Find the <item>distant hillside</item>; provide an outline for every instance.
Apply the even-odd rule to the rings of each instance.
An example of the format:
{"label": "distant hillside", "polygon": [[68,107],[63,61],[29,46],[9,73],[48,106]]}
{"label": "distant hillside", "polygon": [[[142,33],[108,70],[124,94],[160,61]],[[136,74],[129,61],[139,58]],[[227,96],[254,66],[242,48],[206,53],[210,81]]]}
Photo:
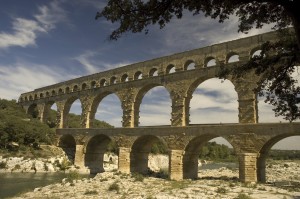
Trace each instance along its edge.
{"label": "distant hillside", "polygon": [[[37,119],[31,116],[26,114],[23,108],[14,100],[10,100],[0,99],[0,149],[15,150],[21,150],[29,147],[32,148],[38,148],[39,144],[52,144],[54,140],[55,136],[56,118],[56,111],[52,110],[50,112],[50,116],[47,124],[42,123]],[[70,114],[69,117],[69,128],[80,128],[80,115]],[[95,120],[93,125],[97,128],[111,128],[114,127],[105,122],[101,121]]]}

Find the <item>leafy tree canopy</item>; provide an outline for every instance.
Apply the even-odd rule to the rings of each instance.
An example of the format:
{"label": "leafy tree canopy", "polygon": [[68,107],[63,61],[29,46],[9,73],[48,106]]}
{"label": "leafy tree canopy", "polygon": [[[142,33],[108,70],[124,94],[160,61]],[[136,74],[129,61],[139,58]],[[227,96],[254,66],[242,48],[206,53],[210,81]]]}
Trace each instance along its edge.
{"label": "leafy tree canopy", "polygon": [[257,75],[262,75],[263,79],[259,83],[256,91],[261,95],[266,95],[265,101],[275,106],[274,110],[276,115],[282,115],[287,120],[292,121],[300,118],[299,109],[300,88],[296,84],[297,82],[291,73],[295,72],[295,65],[299,64],[300,60],[299,52],[300,46],[300,16],[298,13],[299,2],[295,0],[188,0],[109,0],[107,4],[102,11],[97,12],[96,19],[103,17],[114,23],[118,23],[119,27],[111,33],[110,40],[116,40],[121,37],[124,33],[129,32],[135,33],[144,31],[148,33],[148,26],[157,24],[161,29],[174,18],[180,19],[187,11],[191,12],[195,15],[202,13],[207,17],[218,19],[221,24],[232,15],[236,15],[239,19],[238,31],[246,33],[253,28],[260,28],[265,24],[274,24],[274,29],[282,29],[293,25],[294,31],[292,36],[288,36],[284,35],[282,40],[274,44],[266,43],[263,47],[261,54],[255,57],[247,64],[243,66],[236,66],[232,71],[223,71],[221,77],[225,78],[229,74],[240,77],[254,70]]}

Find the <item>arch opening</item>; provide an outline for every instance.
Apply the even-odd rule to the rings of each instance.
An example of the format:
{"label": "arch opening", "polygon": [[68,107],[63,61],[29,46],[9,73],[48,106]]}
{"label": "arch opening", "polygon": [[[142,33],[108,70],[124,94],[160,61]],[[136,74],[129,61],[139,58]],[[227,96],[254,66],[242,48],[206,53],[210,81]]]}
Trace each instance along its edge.
{"label": "arch opening", "polygon": [[92,105],[91,116],[90,121],[91,119],[91,126],[94,128],[102,128],[121,127],[122,125],[122,120],[123,112],[121,106],[121,102],[117,95],[113,93],[105,93],[96,97]]}
{"label": "arch opening", "polygon": [[142,79],[143,77],[143,75],[141,71],[137,71],[134,75],[134,80]]}
{"label": "arch opening", "polygon": [[100,82],[100,86],[107,86],[107,82],[106,79],[101,79]]}
{"label": "arch opening", "polygon": [[87,84],[85,83],[83,83],[81,87],[81,90],[86,90],[87,88]]}
{"label": "arch opening", "polygon": [[86,147],[85,153],[85,157],[84,161],[85,165],[90,171],[90,173],[98,173],[115,169],[117,169],[116,167],[118,159],[115,153],[117,150],[116,144],[107,136],[105,135],[96,135],[90,139]]}
{"label": "arch opening", "polygon": [[72,97],[66,102],[64,110],[64,117],[66,118],[63,118],[65,127],[68,128],[82,128],[82,118],[81,120],[82,108],[81,102],[78,98]]}
{"label": "arch opening", "polygon": [[167,66],[166,70],[166,74],[169,74],[177,72],[176,71],[176,69],[174,65],[172,64],[171,64]]}
{"label": "arch opening", "polygon": [[[152,135],[146,135],[138,138],[134,143],[131,150],[130,157],[130,171],[143,174],[161,178],[167,178],[169,174],[168,175],[169,169],[169,158],[167,154],[168,149],[165,143],[157,137]],[[158,152],[163,154],[156,155],[150,154]]]}
{"label": "arch opening", "polygon": [[63,135],[62,137],[61,135],[58,146],[62,148],[69,161],[74,164],[75,155],[76,149],[76,143],[74,137],[71,135]]}
{"label": "arch opening", "polygon": [[203,82],[195,82],[191,89],[193,91],[192,98],[189,103],[190,107],[190,123],[193,124],[224,123],[238,123],[239,120],[238,115],[238,96],[234,88],[234,86],[230,81],[226,80],[222,83],[220,79],[216,78],[212,78],[207,80]]}
{"label": "arch opening", "polygon": [[169,92],[167,90],[165,87],[158,85],[152,85],[150,86],[145,88],[141,90],[137,97],[135,106],[139,106],[135,108],[137,120],[139,117],[139,126],[149,126],[166,125],[170,125],[170,120],[171,116],[172,108],[171,109],[172,104]]}
{"label": "arch opening", "polygon": [[80,90],[78,89],[78,85],[74,85],[73,88],[73,92]]}
{"label": "arch opening", "polygon": [[128,74],[124,74],[123,76],[122,74],[121,81],[122,82],[128,82],[129,81]]}
{"label": "arch opening", "polygon": [[38,118],[39,116],[39,112],[37,106],[37,104],[33,103],[35,104],[31,104],[28,109],[27,113],[31,116],[33,117],[31,118]]}
{"label": "arch opening", "polygon": [[110,78],[110,85],[118,83],[117,82],[117,78],[114,76]]}
{"label": "arch opening", "polygon": [[183,160],[183,179],[211,178],[220,179],[220,178],[233,179],[237,180],[239,175],[238,168],[238,160],[236,156],[233,148],[231,144],[225,139],[216,135],[204,135],[193,138],[188,144],[185,149]]}
{"label": "arch opening", "polygon": [[239,60],[239,55],[235,54],[231,54],[233,55],[229,56],[227,63],[232,63],[240,61]]}
{"label": "arch opening", "polygon": [[217,64],[217,60],[213,57],[209,57],[207,58],[206,59],[204,65],[204,67],[210,67],[218,65]]}
{"label": "arch opening", "polygon": [[158,72],[157,68],[152,68],[149,72],[149,77],[151,77],[158,76]]}
{"label": "arch opening", "polygon": [[191,70],[195,69],[196,64],[195,63],[194,61],[190,60],[186,62],[184,66],[184,70]]}
{"label": "arch opening", "polygon": [[97,82],[96,81],[92,81],[91,84],[91,88],[96,88],[97,86]]}
{"label": "arch opening", "polygon": [[[300,176],[298,175],[300,172],[299,161],[300,163],[300,148],[299,144],[300,138],[300,132],[298,135],[294,134],[295,135],[283,135],[277,136],[269,140],[261,149],[259,154],[260,154],[257,160],[257,181],[264,183],[272,183],[276,184],[277,183],[284,184],[289,183],[286,185],[293,186],[299,186]],[[281,172],[284,167],[285,172]]]}

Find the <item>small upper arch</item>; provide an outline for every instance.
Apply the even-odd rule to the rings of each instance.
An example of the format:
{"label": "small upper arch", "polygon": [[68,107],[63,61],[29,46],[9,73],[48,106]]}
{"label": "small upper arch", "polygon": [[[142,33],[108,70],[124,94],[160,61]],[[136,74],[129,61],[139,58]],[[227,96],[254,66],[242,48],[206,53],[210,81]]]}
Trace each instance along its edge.
{"label": "small upper arch", "polygon": [[78,85],[74,85],[73,88],[73,92],[78,91]]}
{"label": "small upper arch", "polygon": [[170,74],[176,72],[175,67],[173,64],[169,64],[166,68],[166,74]]}
{"label": "small upper arch", "polygon": [[44,96],[44,94],[42,93],[40,93],[40,98],[43,98]]}
{"label": "small upper arch", "polygon": [[195,69],[196,64],[195,63],[193,60],[187,60],[184,65],[184,70],[191,70]]}
{"label": "small upper arch", "polygon": [[239,61],[239,57],[238,53],[234,52],[231,52],[227,54],[226,59],[226,63],[230,63],[237,62]]}
{"label": "small upper arch", "polygon": [[90,84],[91,88],[96,88],[97,87],[97,83],[94,79],[93,82],[92,80]]}
{"label": "small upper arch", "polygon": [[56,95],[56,91],[54,90],[52,90],[51,95],[54,96]]}
{"label": "small upper arch", "polygon": [[107,82],[106,79],[101,79],[100,82],[100,86],[107,86]]}
{"label": "small upper arch", "polygon": [[61,88],[59,88],[58,94],[63,94],[63,89]]}
{"label": "small upper arch", "polygon": [[127,82],[129,79],[129,77],[127,73],[123,74],[121,78],[121,82]]}
{"label": "small upper arch", "polygon": [[152,68],[149,72],[149,77],[158,76],[158,72],[157,68]]}
{"label": "small upper arch", "polygon": [[87,88],[87,84],[85,83],[83,83],[81,87],[81,90],[86,90]]}
{"label": "small upper arch", "polygon": [[204,63],[204,67],[208,67],[215,66],[217,65],[217,61],[215,57],[210,56],[210,57],[205,58]]}
{"label": "small upper arch", "polygon": [[118,83],[117,82],[117,78],[114,76],[113,75],[110,79],[110,85]]}
{"label": "small upper arch", "polygon": [[134,80],[142,79],[143,75],[141,71],[137,71],[134,75]]}
{"label": "small upper arch", "polygon": [[66,87],[65,89],[65,93],[69,93],[70,91],[70,87]]}

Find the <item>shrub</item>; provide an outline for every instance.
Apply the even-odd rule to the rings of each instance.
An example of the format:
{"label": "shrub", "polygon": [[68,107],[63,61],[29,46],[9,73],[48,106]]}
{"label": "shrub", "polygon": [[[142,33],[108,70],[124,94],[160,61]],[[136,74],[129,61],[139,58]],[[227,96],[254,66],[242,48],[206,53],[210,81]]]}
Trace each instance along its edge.
{"label": "shrub", "polygon": [[76,171],[70,171],[66,176],[68,182],[73,182],[73,180],[78,180],[82,178],[78,172]]}
{"label": "shrub", "polygon": [[224,187],[219,187],[216,192],[219,193],[225,194],[227,191]]}
{"label": "shrub", "polygon": [[108,189],[110,191],[117,191],[115,192],[119,193],[120,188],[116,180],[115,182],[110,185]]}
{"label": "shrub", "polygon": [[237,198],[236,196],[235,199],[253,199],[251,197],[243,193],[239,193],[241,194],[238,194]]}
{"label": "shrub", "polygon": [[17,170],[21,169],[21,166],[18,164],[15,165],[13,170]]}
{"label": "shrub", "polygon": [[95,195],[99,193],[95,190],[88,190],[86,191],[85,191],[84,195]]}
{"label": "shrub", "polygon": [[143,182],[144,180],[144,176],[142,174],[138,173],[133,173],[132,176],[135,180],[136,181],[138,181]]}
{"label": "shrub", "polygon": [[7,167],[7,162],[2,161],[1,163],[0,161],[0,169],[6,169]]}

